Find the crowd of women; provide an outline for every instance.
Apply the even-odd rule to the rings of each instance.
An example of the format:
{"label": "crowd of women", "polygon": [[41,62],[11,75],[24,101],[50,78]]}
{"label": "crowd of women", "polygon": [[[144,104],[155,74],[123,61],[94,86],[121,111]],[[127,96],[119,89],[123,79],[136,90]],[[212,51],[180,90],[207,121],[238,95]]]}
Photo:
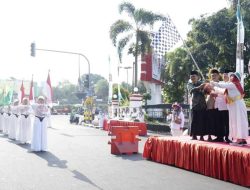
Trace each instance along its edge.
{"label": "crowd of women", "polygon": [[8,138],[12,140],[17,141],[21,144],[30,143],[32,151],[47,151],[47,133],[48,117],[50,113],[48,106],[45,104],[45,100],[43,96],[39,96],[36,103],[30,104],[28,98],[23,98],[22,102],[19,105],[19,100],[17,99],[14,100],[12,105],[5,106],[0,108],[0,130],[3,135],[8,136]]}

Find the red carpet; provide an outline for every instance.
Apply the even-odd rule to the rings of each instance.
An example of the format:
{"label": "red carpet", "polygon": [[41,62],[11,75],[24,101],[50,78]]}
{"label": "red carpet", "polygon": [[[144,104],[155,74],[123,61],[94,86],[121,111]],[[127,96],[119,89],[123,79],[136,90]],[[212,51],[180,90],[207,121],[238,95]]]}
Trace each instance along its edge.
{"label": "red carpet", "polygon": [[194,141],[190,140],[190,137],[150,137],[146,142],[144,148],[143,157],[150,160],[161,163],[171,165],[188,170],[199,173],[204,175],[222,180],[231,182],[243,186],[250,187],[250,137],[248,140],[248,145],[241,147],[235,146],[231,146],[225,143],[218,143],[202,141]]}

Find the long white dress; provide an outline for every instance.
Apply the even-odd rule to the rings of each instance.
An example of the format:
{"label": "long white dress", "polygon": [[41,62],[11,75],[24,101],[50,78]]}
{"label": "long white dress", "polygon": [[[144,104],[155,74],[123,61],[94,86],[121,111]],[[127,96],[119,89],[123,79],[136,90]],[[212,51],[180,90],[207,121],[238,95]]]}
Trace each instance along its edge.
{"label": "long white dress", "polygon": [[4,116],[3,107],[1,107],[0,110],[0,131],[3,132],[3,128]]}
{"label": "long white dress", "polygon": [[229,116],[229,138],[238,139],[246,139],[248,136],[248,124],[247,111],[246,106],[244,101],[241,97],[241,94],[233,82],[223,83],[211,82],[212,85],[222,88],[226,88],[228,91],[228,97],[232,99],[233,101],[228,104]]}
{"label": "long white dress", "polygon": [[32,109],[30,105],[21,105],[19,106],[20,114],[20,122],[19,131],[17,139],[18,140],[22,143],[27,143],[31,141],[31,117]]}
{"label": "long white dress", "polygon": [[33,126],[33,130],[31,144],[31,150],[34,151],[47,151],[47,119],[46,117],[48,113],[48,109],[46,105],[42,104],[33,104],[32,107],[34,111],[35,117]]}
{"label": "long white dress", "polygon": [[13,140],[15,140],[17,138],[18,134],[19,124],[20,126],[19,113],[18,106],[11,106],[11,111],[12,115],[11,113],[9,121],[9,126],[8,137]]}
{"label": "long white dress", "polygon": [[[182,130],[181,130],[184,126],[184,122],[185,120],[184,115],[182,111],[181,110],[179,114],[178,115],[178,116],[174,114],[171,114],[171,121],[170,126],[172,135],[175,136],[181,136],[182,134]],[[181,121],[181,123],[179,124],[175,122],[176,119],[180,119]]]}
{"label": "long white dress", "polygon": [[6,106],[4,107],[3,122],[3,134],[8,135],[9,129],[10,124],[11,116],[10,110],[8,106]]}

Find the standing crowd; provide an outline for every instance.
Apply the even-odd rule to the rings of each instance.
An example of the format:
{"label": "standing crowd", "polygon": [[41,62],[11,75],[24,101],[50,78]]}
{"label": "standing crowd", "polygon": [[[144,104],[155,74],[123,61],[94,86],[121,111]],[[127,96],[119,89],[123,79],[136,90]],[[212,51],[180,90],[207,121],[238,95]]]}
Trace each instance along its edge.
{"label": "standing crowd", "polygon": [[14,100],[12,105],[5,106],[0,108],[0,131],[3,135],[8,136],[9,139],[17,141],[23,144],[30,143],[32,151],[47,151],[47,128],[49,120],[48,118],[50,114],[48,106],[45,104],[45,100],[43,96],[39,96],[36,103],[30,105],[28,98],[25,98],[24,97],[20,105],[18,99]]}
{"label": "standing crowd", "polygon": [[[241,77],[238,72],[231,72],[227,70],[220,72],[216,69],[211,69],[209,75],[209,80],[204,82],[199,79],[199,73],[193,70],[190,74],[190,79],[187,86],[191,97],[191,124],[190,135],[192,136],[192,140],[197,140],[198,135],[203,142],[205,136],[207,136],[207,141],[224,142],[224,141],[238,145],[242,145],[247,144],[248,130],[248,126],[247,109],[243,98],[244,96],[244,91],[240,83]],[[222,75],[222,81],[220,79]],[[211,138],[215,136],[215,139]]]}

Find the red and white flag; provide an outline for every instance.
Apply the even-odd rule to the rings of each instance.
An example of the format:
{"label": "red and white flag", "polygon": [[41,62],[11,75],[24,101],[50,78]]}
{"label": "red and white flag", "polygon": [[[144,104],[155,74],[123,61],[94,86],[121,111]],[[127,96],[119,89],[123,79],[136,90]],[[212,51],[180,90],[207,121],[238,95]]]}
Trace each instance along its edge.
{"label": "red and white flag", "polygon": [[25,96],[25,87],[24,89],[23,80],[22,82],[18,96],[19,102],[23,102],[22,101]]}
{"label": "red and white flag", "polygon": [[30,86],[30,89],[29,100],[31,104],[35,102],[34,99],[34,90],[33,79],[33,75],[32,78]]}
{"label": "red and white flag", "polygon": [[47,104],[52,104],[52,100],[53,94],[51,83],[50,76],[50,72],[48,72],[47,81],[44,83],[43,88],[43,94],[46,98]]}

